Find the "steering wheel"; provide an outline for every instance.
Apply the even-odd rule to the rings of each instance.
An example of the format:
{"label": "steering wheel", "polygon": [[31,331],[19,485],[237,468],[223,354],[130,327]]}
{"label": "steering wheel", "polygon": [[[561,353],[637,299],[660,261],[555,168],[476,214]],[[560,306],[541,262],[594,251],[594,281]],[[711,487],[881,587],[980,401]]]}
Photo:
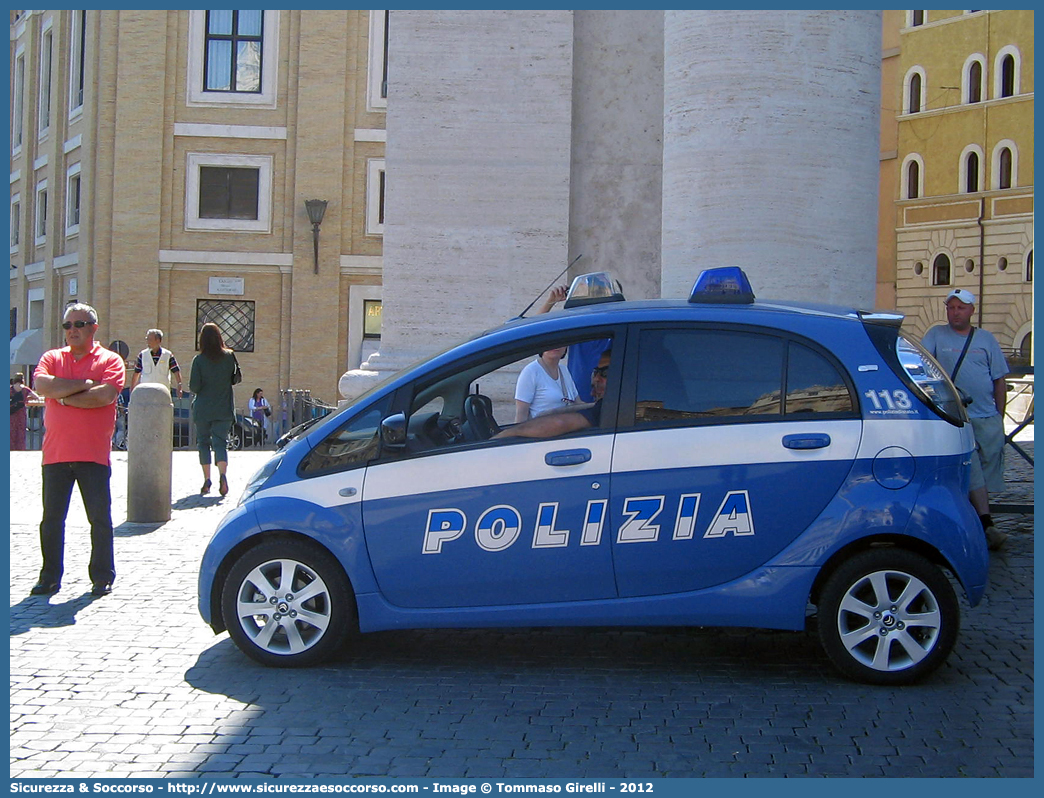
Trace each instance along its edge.
{"label": "steering wheel", "polygon": [[464,412],[466,419],[474,434],[481,440],[485,440],[500,432],[500,428],[493,417],[490,400],[486,397],[478,394],[469,394],[464,401]]}

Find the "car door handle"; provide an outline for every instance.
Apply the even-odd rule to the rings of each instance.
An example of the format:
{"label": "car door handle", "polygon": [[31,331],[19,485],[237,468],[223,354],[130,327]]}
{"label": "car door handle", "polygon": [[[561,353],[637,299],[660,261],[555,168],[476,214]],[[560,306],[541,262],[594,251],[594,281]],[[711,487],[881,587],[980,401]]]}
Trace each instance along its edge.
{"label": "car door handle", "polygon": [[546,453],[545,458],[545,464],[552,466],[563,466],[578,465],[587,462],[591,459],[591,452],[587,448]]}
{"label": "car door handle", "polygon": [[784,447],[797,450],[804,450],[824,448],[830,445],[831,441],[830,436],[826,434],[792,434],[783,436],[782,442]]}

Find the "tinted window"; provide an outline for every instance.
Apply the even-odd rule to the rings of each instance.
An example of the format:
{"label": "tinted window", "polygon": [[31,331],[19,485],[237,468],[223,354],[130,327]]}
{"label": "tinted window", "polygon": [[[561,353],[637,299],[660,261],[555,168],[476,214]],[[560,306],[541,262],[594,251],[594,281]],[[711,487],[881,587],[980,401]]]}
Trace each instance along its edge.
{"label": "tinted window", "polygon": [[640,341],[636,403],[636,423],[643,423],[775,415],[780,415],[784,343],[781,339],[757,334],[706,330],[648,330],[642,332]]}
{"label": "tinted window", "polygon": [[800,344],[791,343],[788,360],[785,411],[787,415],[823,413],[850,413],[854,411],[854,404],[846,382],[836,368],[823,356]]}
{"label": "tinted window", "polygon": [[[581,393],[581,385],[587,393],[594,389],[593,372],[607,346],[611,349],[612,337],[602,332],[597,339],[542,339],[507,350],[498,347],[485,362],[471,362],[429,384],[419,383],[416,387],[408,416],[409,426],[408,452],[417,454],[448,445],[477,443],[487,440],[492,427],[484,423],[476,409],[476,403],[486,407],[497,431],[550,412],[562,412],[587,410],[589,406]],[[566,357],[556,360],[558,376],[545,371],[538,361],[543,352],[566,349]],[[533,375],[546,373],[547,379],[536,379]],[[604,374],[599,388],[605,389]],[[528,369],[530,379],[522,379]]]}
{"label": "tinted window", "polygon": [[380,423],[387,413],[388,400],[386,399],[360,413],[329,435],[303,459],[299,468],[299,474],[307,475],[340,470],[365,464],[376,456],[379,448],[379,438],[378,434]]}
{"label": "tinted window", "polygon": [[258,219],[258,198],[260,170],[255,168],[221,167],[202,166],[199,173],[200,189],[199,218],[234,219]]}

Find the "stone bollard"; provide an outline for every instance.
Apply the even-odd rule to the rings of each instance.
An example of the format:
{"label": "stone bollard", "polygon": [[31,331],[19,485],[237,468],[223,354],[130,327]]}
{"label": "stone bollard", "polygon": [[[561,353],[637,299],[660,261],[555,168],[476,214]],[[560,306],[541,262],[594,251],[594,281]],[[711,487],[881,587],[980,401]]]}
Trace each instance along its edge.
{"label": "stone bollard", "polygon": [[128,466],[127,521],[135,523],[166,522],[171,518],[172,457],[173,406],[169,389],[162,385],[153,383],[141,383],[133,390],[129,409],[128,426]]}

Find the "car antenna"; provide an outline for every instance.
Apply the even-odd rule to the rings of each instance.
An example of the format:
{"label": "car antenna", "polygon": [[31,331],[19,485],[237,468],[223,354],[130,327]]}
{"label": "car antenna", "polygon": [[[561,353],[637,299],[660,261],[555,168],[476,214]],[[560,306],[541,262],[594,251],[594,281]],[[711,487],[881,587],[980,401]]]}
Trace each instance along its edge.
{"label": "car antenna", "polygon": [[538,299],[562,277],[583,255],[582,252],[568,264],[563,271],[552,280],[534,299],[516,318],[520,319],[525,317],[525,315],[532,307]]}

